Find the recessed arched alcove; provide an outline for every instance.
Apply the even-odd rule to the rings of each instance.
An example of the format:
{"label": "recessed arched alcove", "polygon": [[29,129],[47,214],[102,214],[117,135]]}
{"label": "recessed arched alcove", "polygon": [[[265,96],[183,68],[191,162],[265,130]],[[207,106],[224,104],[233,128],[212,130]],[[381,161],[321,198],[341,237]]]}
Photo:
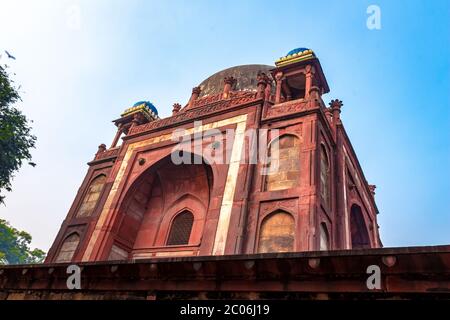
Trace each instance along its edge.
{"label": "recessed arched alcove", "polygon": [[80,241],[80,237],[78,233],[74,232],[65,238],[62,244],[58,254],[55,260],[55,262],[68,262],[72,261],[73,258],[78,247]]}
{"label": "recessed arched alcove", "polygon": [[365,221],[364,220],[363,214],[360,206],[354,203],[351,208],[350,215],[350,225],[351,235],[352,249],[370,248],[370,240]]}
{"label": "recessed arched alcove", "polygon": [[276,210],[264,218],[261,223],[259,235],[258,248],[258,253],[279,252],[294,252],[295,230],[295,222],[292,215],[282,210]]}
{"label": "recessed arched alcove", "polygon": [[300,140],[296,135],[290,134],[284,134],[270,142],[267,155],[268,156],[267,173],[264,184],[264,191],[270,191],[283,190],[300,186],[299,185],[300,175]]}
{"label": "recessed arched alcove", "polygon": [[[207,211],[209,206],[210,199],[213,182],[213,174],[210,165],[202,158],[194,154],[190,154],[193,161],[189,164],[174,164],[169,154],[143,172],[130,186],[120,205],[116,237],[111,252],[117,252],[116,246],[126,251],[128,258],[150,257],[153,252],[163,252],[186,251],[186,247],[192,247],[190,252],[197,250],[200,244]],[[179,225],[172,229],[173,222],[178,225],[180,221],[174,218],[185,212],[189,212],[193,216],[189,226],[189,234],[181,236],[186,240],[181,243],[171,240],[175,236],[170,234],[171,230],[179,229]]]}

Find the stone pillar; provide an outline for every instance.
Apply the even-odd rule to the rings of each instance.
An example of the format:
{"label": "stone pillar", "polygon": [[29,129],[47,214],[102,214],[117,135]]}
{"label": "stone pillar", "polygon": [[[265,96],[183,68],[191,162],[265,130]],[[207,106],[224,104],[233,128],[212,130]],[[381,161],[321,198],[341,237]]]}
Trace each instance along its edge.
{"label": "stone pillar", "polygon": [[122,124],[119,124],[118,127],[118,129],[114,138],[110,147],[111,148],[117,147],[116,146],[121,135],[123,131],[122,128]]}
{"label": "stone pillar", "polygon": [[282,82],[282,88],[285,94],[285,99],[286,97],[285,101],[289,101],[292,100],[292,94],[290,89],[287,83],[287,80],[286,80]]}
{"label": "stone pillar", "polygon": [[139,125],[140,123],[140,115],[138,114],[134,114],[133,118],[131,122],[130,130],[134,127]]}
{"label": "stone pillar", "polygon": [[320,91],[319,87],[315,86],[312,86],[309,91],[308,94],[309,98],[310,98],[309,102],[311,107],[313,108],[315,107],[319,107],[320,105],[319,101],[320,97]]}
{"label": "stone pillar", "polygon": [[266,88],[269,82],[269,80],[266,74],[264,73],[258,73],[257,78],[257,98],[265,98],[266,94],[265,95]]}
{"label": "stone pillar", "polygon": [[309,98],[311,88],[312,88],[314,68],[310,65],[307,65],[305,68],[305,98]]}
{"label": "stone pillar", "polygon": [[276,89],[275,104],[276,104],[280,103],[281,99],[282,80],[283,74],[280,70],[280,72],[277,72],[275,76],[276,84]]}
{"label": "stone pillar", "polygon": [[309,89],[308,93],[309,91],[309,97],[310,95],[311,99],[319,99],[320,97],[320,91],[319,87],[315,86],[313,86]]}
{"label": "stone pillar", "polygon": [[188,104],[188,108],[190,108],[194,106],[195,99],[196,100],[197,100],[201,92],[201,91],[200,87],[193,87],[191,97]]}
{"label": "stone pillar", "polygon": [[236,80],[234,77],[230,76],[224,78],[224,86],[222,98],[224,99],[228,99],[229,98],[231,89],[233,85],[236,81]]}
{"label": "stone pillar", "polygon": [[174,103],[176,104],[173,104],[172,116],[176,115],[180,110],[181,109],[181,105],[178,103]]}

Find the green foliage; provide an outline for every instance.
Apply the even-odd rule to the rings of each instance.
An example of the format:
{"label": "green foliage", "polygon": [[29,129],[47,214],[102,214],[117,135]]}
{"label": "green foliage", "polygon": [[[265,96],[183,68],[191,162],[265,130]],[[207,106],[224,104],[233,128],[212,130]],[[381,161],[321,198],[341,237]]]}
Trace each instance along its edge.
{"label": "green foliage", "polygon": [[19,264],[42,263],[45,257],[45,252],[39,249],[35,249],[31,250],[29,246],[32,239],[31,235],[24,231],[20,231],[11,226],[7,221],[0,219],[0,264]]}
{"label": "green foliage", "polygon": [[35,147],[35,143],[36,137],[31,134],[31,128],[26,117],[22,113],[22,112],[13,106],[16,102],[20,101],[20,95],[10,79],[5,66],[0,65],[0,205],[4,200],[4,195],[1,194],[4,191],[11,191],[11,182],[13,175],[21,166],[23,161],[27,161],[30,165],[34,166],[35,164],[31,162],[31,158],[30,149]]}

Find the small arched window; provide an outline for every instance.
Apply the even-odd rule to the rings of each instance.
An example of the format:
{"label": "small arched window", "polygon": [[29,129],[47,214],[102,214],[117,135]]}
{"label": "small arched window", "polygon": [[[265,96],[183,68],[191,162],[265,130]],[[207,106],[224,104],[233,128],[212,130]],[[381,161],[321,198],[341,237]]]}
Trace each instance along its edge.
{"label": "small arched window", "polygon": [[77,217],[83,217],[90,216],[95,208],[106,180],[106,175],[100,175],[93,179],[83,199],[79,211],[78,209]]}
{"label": "small arched window", "polygon": [[330,205],[330,169],[328,155],[324,146],[322,144],[321,148],[320,157],[320,192],[323,200],[325,204],[329,207]]}
{"label": "small arched window", "polygon": [[258,253],[279,252],[290,252],[294,251],[294,233],[295,235],[294,221],[293,217],[288,213],[281,211],[275,211],[264,219],[261,225],[258,248]]}
{"label": "small arched window", "polygon": [[266,169],[267,170],[264,188],[265,191],[281,190],[296,187],[299,185],[300,175],[300,141],[297,136],[289,134],[285,134],[271,142],[268,151],[268,163]]}
{"label": "small arched window", "polygon": [[323,249],[324,251],[329,250],[329,236],[327,228],[325,223],[321,223],[320,226],[320,248],[321,252]]}
{"label": "small arched window", "polygon": [[167,242],[167,245],[188,245],[192,229],[194,218],[193,214],[187,210],[178,214],[173,220]]}
{"label": "small arched window", "polygon": [[55,261],[56,262],[69,262],[71,261],[78,246],[80,239],[79,235],[77,233],[73,233],[67,237],[64,241],[59,251],[59,253]]}

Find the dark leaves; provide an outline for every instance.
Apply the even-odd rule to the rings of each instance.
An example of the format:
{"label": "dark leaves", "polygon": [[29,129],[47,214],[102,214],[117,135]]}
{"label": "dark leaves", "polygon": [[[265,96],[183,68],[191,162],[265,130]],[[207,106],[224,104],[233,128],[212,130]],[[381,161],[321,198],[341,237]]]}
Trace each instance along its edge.
{"label": "dark leaves", "polygon": [[36,166],[31,160],[30,149],[35,147],[36,137],[31,134],[31,128],[27,119],[23,113],[13,106],[16,102],[20,101],[20,96],[9,77],[9,75],[6,71],[6,67],[0,66],[0,204],[4,202],[4,195],[1,195],[1,191],[11,191],[11,182],[15,173],[22,165],[23,161],[27,161],[32,167]]}
{"label": "dark leaves", "polygon": [[41,263],[44,261],[45,256],[45,252],[39,249],[35,249],[31,250],[29,246],[32,239],[31,235],[24,231],[20,231],[9,225],[7,221],[0,219],[0,264],[18,264]]}

